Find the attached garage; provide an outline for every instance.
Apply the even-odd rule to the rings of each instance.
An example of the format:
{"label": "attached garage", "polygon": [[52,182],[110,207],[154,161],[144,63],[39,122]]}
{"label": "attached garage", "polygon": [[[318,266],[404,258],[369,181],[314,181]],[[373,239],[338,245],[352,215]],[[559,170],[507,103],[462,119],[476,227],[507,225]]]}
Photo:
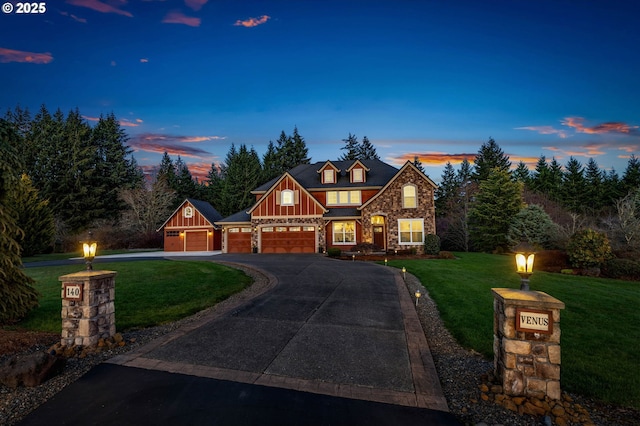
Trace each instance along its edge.
{"label": "attached garage", "polygon": [[226,250],[227,253],[251,253],[252,249],[251,244],[251,227],[250,226],[246,227],[234,227],[226,228],[227,243]]}
{"label": "attached garage", "polygon": [[316,234],[314,226],[272,226],[261,228],[261,253],[314,253],[316,250]]}

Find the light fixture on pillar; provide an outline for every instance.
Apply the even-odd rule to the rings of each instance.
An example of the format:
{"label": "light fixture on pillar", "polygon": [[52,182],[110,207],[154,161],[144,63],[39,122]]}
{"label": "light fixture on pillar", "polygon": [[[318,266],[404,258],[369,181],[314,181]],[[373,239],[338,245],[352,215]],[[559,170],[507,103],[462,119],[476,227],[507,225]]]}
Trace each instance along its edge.
{"label": "light fixture on pillar", "polygon": [[421,293],[419,289],[418,288],[415,292],[416,303],[416,307],[418,306],[418,302],[420,297],[421,297]]}
{"label": "light fixture on pillar", "polygon": [[535,256],[535,252],[529,244],[525,243],[522,243],[514,248],[517,272],[521,278],[521,283],[520,290],[529,291],[529,278],[532,274]]}
{"label": "light fixture on pillar", "polygon": [[86,266],[86,270],[89,271],[93,270],[92,263],[95,257],[97,248],[97,243],[93,239],[93,235],[91,231],[89,231],[88,236],[89,237],[88,241],[83,243],[83,255],[85,260]]}

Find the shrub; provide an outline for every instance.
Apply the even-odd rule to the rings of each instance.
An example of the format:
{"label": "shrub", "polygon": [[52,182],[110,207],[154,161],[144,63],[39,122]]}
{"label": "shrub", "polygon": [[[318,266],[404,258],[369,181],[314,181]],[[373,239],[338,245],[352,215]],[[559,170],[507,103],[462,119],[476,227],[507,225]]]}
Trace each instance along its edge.
{"label": "shrub", "polygon": [[380,249],[377,245],[370,243],[363,242],[357,244],[351,248],[352,253],[353,252],[359,252],[363,253],[368,254],[375,251],[380,251]]}
{"label": "shrub", "polygon": [[607,261],[603,266],[602,271],[604,275],[611,278],[635,280],[640,280],[640,262],[634,261],[630,259],[623,259],[615,258]]}
{"label": "shrub", "polygon": [[424,253],[428,255],[438,255],[440,251],[440,239],[437,235],[433,234],[426,234],[424,242]]}
{"label": "shrub", "polygon": [[455,259],[455,255],[452,253],[448,251],[442,251],[438,254],[438,258],[441,259]]}
{"label": "shrub", "polygon": [[572,236],[567,244],[567,251],[571,264],[576,267],[583,268],[597,268],[613,257],[609,241],[605,234],[590,229],[587,229],[576,232]]}
{"label": "shrub", "polygon": [[341,249],[333,247],[327,250],[327,253],[329,257],[340,257],[341,255]]}

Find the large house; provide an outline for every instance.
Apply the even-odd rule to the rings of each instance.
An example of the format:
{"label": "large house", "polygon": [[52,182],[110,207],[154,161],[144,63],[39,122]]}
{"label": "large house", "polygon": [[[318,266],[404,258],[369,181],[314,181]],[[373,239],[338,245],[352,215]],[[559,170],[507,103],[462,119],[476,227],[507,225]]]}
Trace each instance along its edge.
{"label": "large house", "polygon": [[424,236],[435,232],[434,191],[437,185],[410,162],[398,169],[379,160],[352,160],[348,161],[330,161],[300,165],[252,191],[256,198],[255,204],[250,208],[215,222],[222,230],[222,250],[226,253],[308,253],[321,252],[334,247],[346,251],[361,243],[372,243],[380,250],[399,250],[415,248],[420,253],[423,249]]}

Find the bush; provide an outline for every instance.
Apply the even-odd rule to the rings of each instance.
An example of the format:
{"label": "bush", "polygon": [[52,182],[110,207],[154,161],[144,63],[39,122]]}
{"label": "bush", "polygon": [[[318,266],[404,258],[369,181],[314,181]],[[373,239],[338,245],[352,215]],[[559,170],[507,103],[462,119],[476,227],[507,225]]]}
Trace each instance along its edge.
{"label": "bush", "polygon": [[424,245],[424,253],[428,255],[438,255],[440,251],[440,239],[437,235],[433,234],[429,234],[425,236]]}
{"label": "bush", "polygon": [[438,254],[438,258],[441,259],[455,259],[455,255],[452,253],[448,251],[442,251]]}
{"label": "bush", "polygon": [[630,259],[623,259],[615,258],[607,261],[603,266],[602,271],[605,276],[612,278],[632,280],[640,280],[640,262],[634,261]]}
{"label": "bush", "polygon": [[340,257],[341,255],[341,249],[333,247],[327,250],[327,253],[329,257]]}
{"label": "bush", "polygon": [[576,232],[572,236],[567,244],[567,251],[570,262],[573,266],[581,268],[597,268],[613,257],[610,244],[608,239],[604,233],[600,233],[591,229],[587,229]]}

